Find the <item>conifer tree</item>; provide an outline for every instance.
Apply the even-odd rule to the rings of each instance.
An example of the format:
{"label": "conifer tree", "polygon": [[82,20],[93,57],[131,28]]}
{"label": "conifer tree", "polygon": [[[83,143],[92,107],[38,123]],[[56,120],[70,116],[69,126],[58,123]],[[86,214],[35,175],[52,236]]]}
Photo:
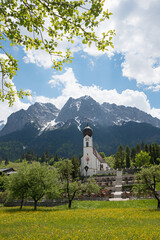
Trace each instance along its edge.
{"label": "conifer tree", "polygon": [[0,166],[2,163],[2,157],[0,155]]}
{"label": "conifer tree", "polygon": [[130,149],[128,145],[126,147],[126,168],[130,168]]}
{"label": "conifer tree", "polygon": [[133,163],[135,162],[136,150],[134,146],[131,151],[131,159]]}
{"label": "conifer tree", "polygon": [[125,166],[125,156],[126,158],[125,154],[126,156],[124,149],[122,145],[121,144],[118,148],[117,153],[116,151],[115,158],[114,167],[115,169],[120,168],[124,168]]}
{"label": "conifer tree", "polygon": [[141,149],[138,143],[136,146],[136,154],[140,153]]}
{"label": "conifer tree", "polygon": [[149,152],[149,149],[148,144],[145,144],[144,146],[144,150],[145,152]]}
{"label": "conifer tree", "polygon": [[5,161],[5,165],[8,165],[9,163],[8,156],[6,156]]}

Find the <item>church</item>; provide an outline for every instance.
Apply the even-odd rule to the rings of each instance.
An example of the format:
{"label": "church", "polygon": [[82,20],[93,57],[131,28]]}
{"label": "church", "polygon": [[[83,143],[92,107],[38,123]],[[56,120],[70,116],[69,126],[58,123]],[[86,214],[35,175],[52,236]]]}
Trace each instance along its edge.
{"label": "church", "polygon": [[83,130],[83,155],[81,159],[81,176],[92,176],[98,174],[99,174],[110,169],[110,166],[108,165],[97,151],[97,150],[93,148],[93,139],[92,141],[93,130],[87,125]]}

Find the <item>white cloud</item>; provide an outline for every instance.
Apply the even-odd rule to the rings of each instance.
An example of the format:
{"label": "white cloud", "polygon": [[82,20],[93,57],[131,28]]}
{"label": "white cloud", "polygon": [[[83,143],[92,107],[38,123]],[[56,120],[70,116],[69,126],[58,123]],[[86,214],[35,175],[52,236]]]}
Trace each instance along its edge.
{"label": "white cloud", "polygon": [[0,52],[0,58],[3,59],[8,59],[8,58],[6,54],[1,54]]}
{"label": "white cloud", "polygon": [[[72,69],[68,68],[64,74],[58,75],[53,75],[49,83],[53,87],[60,87],[61,91],[61,95],[55,98],[50,98],[42,96],[38,96],[37,97],[35,93],[31,93],[34,95],[28,97],[29,103],[40,102],[45,103],[49,102],[53,104],[58,108],[61,109],[66,102],[70,97],[77,98],[85,95],[89,95],[94,99],[101,104],[104,102],[113,103],[120,105],[135,107],[151,115],[160,119],[160,109],[151,108],[149,101],[144,93],[139,91],[135,91],[128,89],[125,90],[120,93],[118,93],[116,89],[111,90],[103,89],[98,86],[94,85],[90,86],[84,86],[79,83],[74,74]],[[17,98],[14,107],[9,108],[6,102],[4,103],[0,103],[0,107],[2,111],[0,120],[4,120],[13,112],[17,111],[22,108],[27,109],[30,104],[23,103]]]}
{"label": "white cloud", "polygon": [[17,96],[16,99],[16,100],[13,106],[11,107],[8,106],[8,102],[7,101],[3,102],[0,101],[0,105],[1,113],[0,120],[4,120],[5,124],[9,115],[10,116],[13,113],[21,109],[25,109],[25,110],[31,105],[28,103],[24,103],[20,101],[20,98],[19,100]]}
{"label": "white cloud", "polygon": [[122,71],[124,76],[130,79],[136,79],[138,85],[158,85],[160,82],[160,66],[159,62],[160,54],[160,33],[159,29],[160,15],[160,4],[159,0],[132,0],[134,1],[126,0],[114,0],[105,2],[107,7],[115,14],[111,17],[110,26],[116,29],[116,37],[114,38],[115,52],[122,53],[124,56],[124,61],[122,65]]}
{"label": "white cloud", "polygon": [[26,51],[24,48],[24,52],[26,53],[26,56],[23,57],[24,62],[27,63],[31,63],[35,64],[40,67],[44,67],[46,69],[51,67],[52,65],[52,59],[50,55],[46,52],[41,50],[30,50]]}
{"label": "white cloud", "polygon": [[[113,40],[115,46],[115,50],[109,49],[108,56],[111,57],[115,53],[121,53],[124,57],[124,61],[122,65],[122,70],[123,76],[127,77],[130,79],[136,79],[138,85],[146,85],[151,86],[160,84],[160,65],[159,61],[160,57],[160,33],[159,29],[160,15],[160,0],[110,0],[105,2],[105,9],[109,8],[109,11],[113,12],[113,15],[107,23],[101,23],[96,31],[99,36],[101,32],[106,32],[110,29],[116,29],[116,35]],[[94,56],[99,56],[105,54],[97,50],[94,44],[90,48],[86,45],[82,45],[79,39],[76,39],[74,45],[71,44],[64,40],[60,45],[60,49],[64,50],[69,47],[73,52],[77,52],[82,50],[89,55]],[[31,50],[33,51],[26,52],[25,62],[31,62],[43,67],[46,68],[50,67],[52,64],[50,58],[46,53],[39,51]]]}
{"label": "white cloud", "polygon": [[[26,51],[24,47],[24,51],[26,55],[26,56],[23,57],[25,63],[31,63],[35,64],[40,67],[44,67],[45,69],[50,68],[53,64],[53,60],[61,60],[61,58],[55,55],[52,55],[52,56],[44,50],[34,50],[34,49]],[[65,56],[65,52],[66,50],[71,48],[73,53],[77,52],[81,50],[80,41],[78,38],[74,38],[74,44],[72,44],[69,42],[64,38],[63,42],[61,41],[59,41],[59,44],[56,50],[59,51],[61,51]]]}
{"label": "white cloud", "polygon": [[[54,104],[59,108],[61,108],[68,99],[69,97],[78,98],[85,95],[88,95],[95,99],[95,100],[101,104],[104,102],[113,103],[120,105],[135,107],[136,107],[141,110],[158,117],[159,119],[160,117],[160,109],[151,109],[151,107],[149,101],[144,93],[139,91],[135,91],[128,89],[125,90],[120,93],[118,93],[116,89],[110,90],[102,89],[98,86],[94,85],[90,86],[84,86],[80,84],[79,83],[74,74],[71,68],[68,68],[64,74],[58,75],[53,75],[51,81],[50,79],[49,84],[51,84],[51,87],[61,86],[62,90],[62,94],[59,97],[52,99],[49,100]],[[48,100],[47,98],[40,97],[43,101],[47,102]]]}
{"label": "white cloud", "polygon": [[157,86],[151,86],[146,89],[149,90],[153,90],[151,91],[156,92],[160,91],[160,85],[155,85]]}
{"label": "white cloud", "polygon": [[154,117],[156,117],[160,119],[160,109],[152,108],[150,113],[152,113],[150,114]]}

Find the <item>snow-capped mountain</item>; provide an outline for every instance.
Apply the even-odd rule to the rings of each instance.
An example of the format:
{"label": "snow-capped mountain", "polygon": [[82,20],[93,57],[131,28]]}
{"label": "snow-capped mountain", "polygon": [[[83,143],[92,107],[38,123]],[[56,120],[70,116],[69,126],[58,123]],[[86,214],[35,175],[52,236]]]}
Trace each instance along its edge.
{"label": "snow-capped mountain", "polygon": [[32,150],[38,154],[42,154],[46,149],[53,155],[56,153],[65,158],[71,157],[74,155],[81,156],[82,152],[82,142],[83,136],[81,131],[86,125],[86,121],[93,128],[94,138],[94,144],[99,151],[104,151],[107,155],[115,153],[117,147],[121,144],[125,146],[128,145],[132,147],[137,144],[141,144],[142,142],[149,143],[157,142],[160,145],[160,120],[144,112],[132,107],[116,106],[118,105],[106,103],[100,104],[89,96],[85,96],[77,99],[70,98],[61,110],[59,110],[53,105],[49,103],[45,104],[40,103],[36,103],[28,108],[27,110],[21,110],[12,114],[8,118],[7,123],[0,132],[0,155],[4,160],[7,155],[12,160],[16,160],[25,151]]}
{"label": "snow-capped mountain", "polygon": [[[74,119],[77,123],[80,122],[82,123],[87,121],[93,123],[93,124],[97,124],[104,125],[105,123],[105,113],[102,106],[89,96],[85,96],[77,99],[69,98],[69,99],[61,110],[57,118],[56,117],[56,122],[60,122],[60,121],[65,123],[66,122]],[[110,124],[112,123],[108,124],[106,125],[112,125]]]}
{"label": "snow-capped mountain", "polygon": [[35,104],[30,106],[27,110],[24,110],[22,109],[12,114],[8,117],[7,122],[3,129],[0,132],[0,136],[2,136],[21,130],[28,124],[34,124],[36,128],[40,129],[43,128],[46,123],[54,120],[57,116],[59,112],[59,111],[53,104],[47,103],[35,103]]}
{"label": "snow-capped mountain", "polygon": [[49,103],[36,103],[32,105],[26,110],[21,110],[10,115],[7,121],[7,123],[0,132],[0,137],[23,129],[27,124],[31,124],[38,129],[40,135],[45,131],[50,131],[58,129],[64,126],[64,125],[68,126],[72,123],[76,124],[77,128],[81,131],[83,125],[87,122],[95,126],[102,126],[104,127],[116,125],[121,125],[126,122],[148,123],[156,127],[160,127],[160,121],[158,118],[154,118],[150,115],[136,108],[132,107],[118,106],[114,104],[105,103],[101,104],[97,103],[94,99],[88,96],[84,96],[77,99],[70,98],[66,103],[61,110],[58,110],[53,104]]}
{"label": "snow-capped mountain", "polygon": [[105,103],[102,104],[102,106],[108,114],[112,123],[113,124],[120,125],[125,122],[129,122],[130,121],[140,123],[148,123],[156,127],[160,127],[160,121],[158,118],[154,118],[150,115],[134,107],[127,107],[120,105],[122,106],[118,106],[115,104],[110,104],[105,102]]}
{"label": "snow-capped mountain", "polygon": [[61,122],[65,123],[69,121],[74,120],[79,128],[80,128],[81,124],[87,121],[95,126],[98,125],[104,126],[121,125],[125,122],[127,122],[131,121],[140,123],[145,122],[143,123],[148,123],[156,127],[160,127],[160,121],[158,118],[154,118],[150,115],[136,108],[132,107],[118,106],[115,104],[103,103],[102,105],[96,102],[95,100],[88,96],[86,96],[76,99],[70,98],[66,103],[59,113],[58,117],[55,120],[55,122]]}

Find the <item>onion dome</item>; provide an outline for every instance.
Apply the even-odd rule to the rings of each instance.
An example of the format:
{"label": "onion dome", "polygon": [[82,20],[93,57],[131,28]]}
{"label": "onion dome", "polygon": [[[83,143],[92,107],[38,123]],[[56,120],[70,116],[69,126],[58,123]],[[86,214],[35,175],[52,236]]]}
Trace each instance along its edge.
{"label": "onion dome", "polygon": [[83,130],[83,137],[85,137],[87,135],[91,137],[93,135],[93,131],[92,128],[89,127],[88,124],[87,125]]}

